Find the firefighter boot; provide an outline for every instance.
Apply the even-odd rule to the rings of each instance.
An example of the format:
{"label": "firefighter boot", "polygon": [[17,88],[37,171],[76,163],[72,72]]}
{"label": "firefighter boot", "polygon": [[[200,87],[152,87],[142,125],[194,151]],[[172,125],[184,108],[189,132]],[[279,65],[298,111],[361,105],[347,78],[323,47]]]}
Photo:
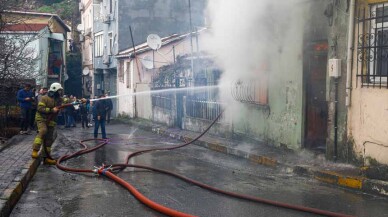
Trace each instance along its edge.
{"label": "firefighter boot", "polygon": [[45,158],[44,163],[44,164],[49,165],[56,165],[57,161],[53,159]]}
{"label": "firefighter boot", "polygon": [[37,150],[33,150],[32,153],[31,157],[32,155],[32,158],[38,158],[39,155]]}

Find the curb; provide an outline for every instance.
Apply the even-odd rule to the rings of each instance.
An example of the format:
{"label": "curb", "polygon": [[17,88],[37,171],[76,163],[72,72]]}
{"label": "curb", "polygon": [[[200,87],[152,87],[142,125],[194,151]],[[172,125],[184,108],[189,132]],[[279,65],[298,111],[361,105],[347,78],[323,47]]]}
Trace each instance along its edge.
{"label": "curb", "polygon": [[31,159],[23,168],[22,173],[13,180],[11,185],[6,189],[4,193],[0,198],[0,216],[3,217],[9,216],[12,210],[26,189],[28,185],[28,184],[33,177],[37,170],[41,162],[41,158],[37,158],[39,159]]}
{"label": "curb", "polygon": [[[202,140],[198,140],[193,144],[215,151],[240,157],[245,158],[255,163],[271,167],[283,166],[288,170],[300,175],[308,176],[320,181],[341,187],[345,187],[346,188],[376,195],[388,197],[388,182],[384,181],[369,179],[364,177],[346,176],[335,172],[318,170],[309,167],[284,165],[279,163],[276,159],[266,156],[258,155],[243,151],[231,148],[223,144],[207,142]],[[164,127],[152,127],[152,132],[161,135],[177,139],[184,142],[194,139],[189,135],[181,135],[170,132]],[[143,127],[144,131],[150,127]]]}

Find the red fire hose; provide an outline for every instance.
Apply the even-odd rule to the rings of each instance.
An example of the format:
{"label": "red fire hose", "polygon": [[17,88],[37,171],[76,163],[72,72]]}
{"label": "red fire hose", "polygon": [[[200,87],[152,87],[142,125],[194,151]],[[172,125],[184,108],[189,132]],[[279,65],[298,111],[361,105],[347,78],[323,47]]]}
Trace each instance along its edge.
{"label": "red fire hose", "polygon": [[216,122],[221,115],[221,113],[202,134],[191,141],[183,144],[164,148],[157,148],[141,150],[128,155],[125,164],[114,164],[109,167],[103,166],[94,170],[86,169],[69,168],[61,165],[61,163],[72,158],[91,152],[100,148],[109,142],[106,139],[96,139],[102,142],[96,146],[89,149],[84,143],[85,142],[95,140],[95,139],[84,140],[79,143],[85,148],[72,154],[60,157],[57,162],[57,167],[62,170],[72,172],[77,172],[94,173],[106,176],[124,187],[128,190],[140,201],[149,207],[159,212],[169,216],[184,217],[191,217],[192,215],[180,212],[161,205],[152,201],[143,195],[135,188],[130,184],[113,173],[116,171],[122,171],[127,167],[140,168],[149,170],[169,175],[183,180],[187,182],[215,192],[233,197],[280,207],[327,216],[340,217],[351,217],[351,215],[342,214],[324,210],[279,202],[237,193],[225,191],[199,182],[169,171],[159,169],[147,166],[141,165],[128,164],[130,158],[149,152],[159,150],[171,150],[186,146],[193,143],[205,134]]}

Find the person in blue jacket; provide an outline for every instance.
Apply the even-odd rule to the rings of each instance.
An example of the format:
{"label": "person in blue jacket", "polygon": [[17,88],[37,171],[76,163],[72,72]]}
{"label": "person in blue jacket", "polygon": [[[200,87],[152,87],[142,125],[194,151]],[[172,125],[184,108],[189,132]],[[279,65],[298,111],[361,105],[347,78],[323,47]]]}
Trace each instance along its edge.
{"label": "person in blue jacket", "polygon": [[28,127],[32,124],[30,124],[32,112],[32,103],[34,100],[34,94],[31,90],[31,85],[29,84],[25,84],[23,89],[19,90],[17,94],[17,99],[21,110],[20,111],[20,117],[21,121],[20,122],[20,134],[28,134]]}

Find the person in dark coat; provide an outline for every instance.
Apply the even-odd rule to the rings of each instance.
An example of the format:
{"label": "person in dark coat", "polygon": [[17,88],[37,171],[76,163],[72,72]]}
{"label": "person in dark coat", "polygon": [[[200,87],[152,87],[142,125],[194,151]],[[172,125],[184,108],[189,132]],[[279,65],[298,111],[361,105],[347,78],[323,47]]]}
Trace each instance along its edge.
{"label": "person in dark coat", "polygon": [[34,93],[32,93],[30,84],[25,84],[23,89],[19,90],[17,94],[17,99],[19,103],[21,111],[20,134],[28,134],[28,127],[30,126],[31,116],[32,103],[34,100]]}
{"label": "person in dark coat", "polygon": [[[106,120],[108,124],[110,123],[111,113],[111,112],[113,108],[113,103],[111,98],[107,98],[106,101],[106,106],[107,118]],[[106,94],[105,97],[109,97],[109,94]]]}
{"label": "person in dark coat", "polygon": [[81,117],[81,120],[82,128],[85,128],[85,125],[88,129],[89,128],[88,121],[88,113],[89,109],[88,108],[89,100],[88,100],[84,98],[82,99],[81,100],[81,104],[79,105],[79,109]]}
{"label": "person in dark coat", "polygon": [[98,136],[98,131],[100,125],[101,127],[102,138],[104,139],[108,138],[106,136],[105,126],[106,112],[106,104],[105,95],[101,95],[98,100],[94,101],[94,112],[93,110],[95,123],[94,130],[94,138],[97,138]]}

